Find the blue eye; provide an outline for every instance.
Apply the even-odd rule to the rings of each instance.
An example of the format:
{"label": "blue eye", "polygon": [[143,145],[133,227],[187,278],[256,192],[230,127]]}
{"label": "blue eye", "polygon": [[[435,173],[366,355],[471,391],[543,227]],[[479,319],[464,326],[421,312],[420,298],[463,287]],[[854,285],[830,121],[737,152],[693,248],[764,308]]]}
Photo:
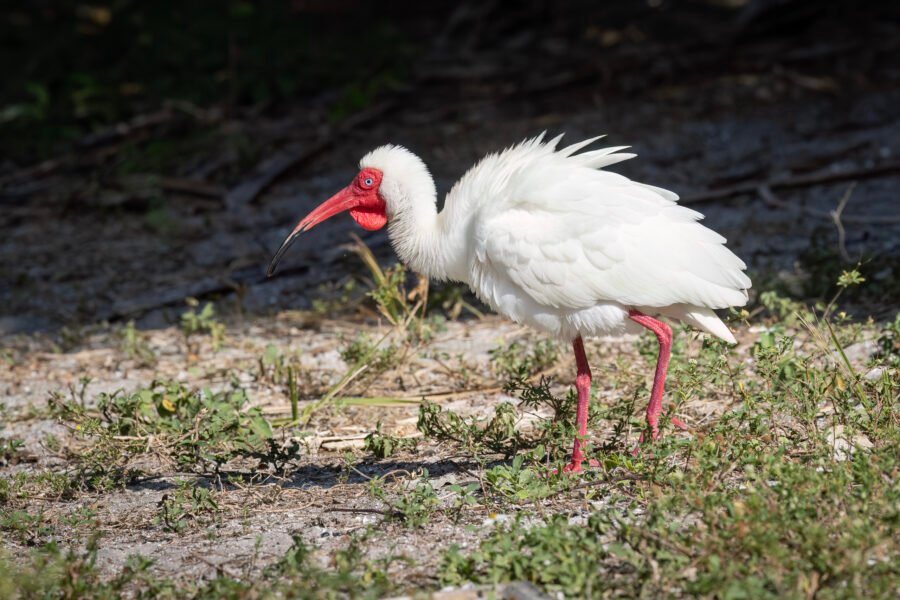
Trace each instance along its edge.
{"label": "blue eye", "polygon": [[372,178],[367,178],[363,181],[366,186],[370,186],[373,185],[374,182]]}

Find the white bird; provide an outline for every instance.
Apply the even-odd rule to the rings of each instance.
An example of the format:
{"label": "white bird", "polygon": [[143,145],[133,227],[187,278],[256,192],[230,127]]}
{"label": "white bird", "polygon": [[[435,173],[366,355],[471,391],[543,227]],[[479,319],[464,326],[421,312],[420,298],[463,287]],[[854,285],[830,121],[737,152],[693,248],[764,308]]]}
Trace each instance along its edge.
{"label": "white bird", "polygon": [[483,158],[452,187],[439,214],[435,184],[423,160],[401,146],[383,145],[361,158],[359,172],[351,184],[307,215],[284,241],[267,269],[271,277],[278,261],[298,234],[345,210],[364,228],[372,231],[387,225],[389,238],[399,258],[413,270],[432,279],[457,281],[469,285],[479,299],[503,316],[573,344],[577,369],[577,430],[572,459],[564,471],[580,472],[584,459],[591,377],[582,337],[613,336],[650,329],[659,341],[659,355],[646,418],[651,439],[658,437],[664,381],[671,351],[672,331],[658,316],[676,319],[734,344],[735,337],[712,310],[745,305],[751,284],[744,263],[724,245],[726,239],[699,223],[704,215],[677,204],[678,196],[670,191],[634,181],[602,168],[636,156],[616,147],[577,153],[600,137],[556,149],[562,135],[544,143],[542,135]]}

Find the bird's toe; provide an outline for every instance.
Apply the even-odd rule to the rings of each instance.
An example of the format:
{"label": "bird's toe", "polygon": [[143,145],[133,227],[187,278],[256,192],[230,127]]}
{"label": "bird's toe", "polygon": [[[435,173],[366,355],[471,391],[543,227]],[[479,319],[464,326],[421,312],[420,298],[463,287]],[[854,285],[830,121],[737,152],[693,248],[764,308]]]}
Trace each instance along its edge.
{"label": "bird's toe", "polygon": [[[563,469],[563,473],[579,473],[584,470],[582,461],[574,461],[566,465]],[[587,462],[588,467],[592,468],[596,468],[600,466],[599,460],[591,459],[585,462]]]}

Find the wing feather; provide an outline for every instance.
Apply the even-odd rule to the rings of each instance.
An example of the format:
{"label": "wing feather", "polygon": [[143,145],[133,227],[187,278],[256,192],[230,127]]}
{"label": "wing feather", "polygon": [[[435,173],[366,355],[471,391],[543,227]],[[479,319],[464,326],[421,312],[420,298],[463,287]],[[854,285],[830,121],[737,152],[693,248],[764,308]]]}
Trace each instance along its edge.
{"label": "wing feather", "polygon": [[[597,169],[635,156],[619,152],[627,147],[616,147],[574,154],[596,138],[555,151],[559,137],[545,144],[531,140],[491,158],[490,168],[502,174],[503,185],[498,188],[496,178],[490,181],[487,167],[459,183],[471,192],[479,189],[478,177],[483,176],[492,200],[478,202],[473,269],[481,273],[496,273],[495,280],[511,283],[539,305],[560,309],[585,309],[605,300],[629,306],[660,307],[684,304],[715,309],[745,304],[750,284],[743,262],[724,246],[725,238],[700,224],[701,214],[677,204],[678,196],[668,190],[632,181],[621,175]],[[490,303],[492,290],[480,290],[479,294]],[[491,279],[482,276],[472,278],[483,282]]]}

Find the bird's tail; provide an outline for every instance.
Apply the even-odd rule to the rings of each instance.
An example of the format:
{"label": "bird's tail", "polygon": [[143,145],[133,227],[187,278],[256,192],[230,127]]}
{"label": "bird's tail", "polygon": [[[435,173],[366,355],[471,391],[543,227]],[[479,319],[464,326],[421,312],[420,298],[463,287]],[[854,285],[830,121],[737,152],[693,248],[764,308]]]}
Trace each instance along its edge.
{"label": "bird's tail", "polygon": [[693,306],[686,306],[684,311],[679,311],[680,313],[677,318],[701,330],[709,333],[723,340],[733,344],[737,343],[733,334],[717,315],[709,308]]}

